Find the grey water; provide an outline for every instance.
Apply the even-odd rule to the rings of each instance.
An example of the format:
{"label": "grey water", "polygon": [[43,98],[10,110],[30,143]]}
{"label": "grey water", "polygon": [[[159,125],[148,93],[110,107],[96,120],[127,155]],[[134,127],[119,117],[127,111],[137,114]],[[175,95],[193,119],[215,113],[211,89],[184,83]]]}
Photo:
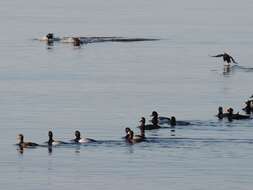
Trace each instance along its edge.
{"label": "grey water", "polygon": [[[253,22],[252,18],[253,2],[249,0],[234,1],[224,0],[165,0],[151,1],[141,0],[135,1],[111,0],[107,1],[91,0],[18,1],[0,0],[0,20],[1,24],[0,37],[0,140],[0,189],[24,190],[45,189],[63,190],[68,189],[140,189],[209,190],[213,189],[220,190],[236,189],[251,190],[253,183],[253,169],[252,165],[253,155],[253,120],[232,121],[218,121],[215,116],[218,106],[233,107],[235,112],[240,111],[245,100],[252,95],[253,66],[251,61],[253,44]],[[130,145],[122,141],[125,127],[130,127],[138,134],[138,120],[143,116],[148,119],[154,109],[161,115],[169,117],[173,115],[179,120],[191,121],[193,125],[176,127],[175,132],[171,132],[169,128],[146,132],[147,141],[138,144]],[[44,43],[32,39],[45,36],[49,31],[60,37],[67,36],[111,36],[131,38],[149,38],[161,40],[125,43],[116,42],[92,43],[76,48],[70,44],[56,43],[50,48]],[[77,128],[85,136],[98,140],[97,143],[78,146],[73,145],[54,147],[50,153],[46,147],[27,149],[21,154],[15,145],[17,134],[24,133],[25,140],[40,143],[46,142],[48,130],[52,130],[56,139],[67,141],[72,139]],[[222,59],[208,57],[225,51],[229,53],[240,63],[224,74]]]}

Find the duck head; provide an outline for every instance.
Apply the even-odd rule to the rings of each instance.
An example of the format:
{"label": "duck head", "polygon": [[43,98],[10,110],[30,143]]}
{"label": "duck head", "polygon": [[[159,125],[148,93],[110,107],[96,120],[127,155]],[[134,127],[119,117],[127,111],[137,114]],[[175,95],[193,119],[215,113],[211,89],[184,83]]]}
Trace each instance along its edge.
{"label": "duck head", "polygon": [[176,124],[176,119],[173,115],[170,120],[170,122],[171,126],[175,126]]}
{"label": "duck head", "polygon": [[24,138],[23,134],[18,134],[17,139],[19,142],[18,144],[22,144],[24,142]]}
{"label": "duck head", "polygon": [[53,33],[48,33],[46,36],[48,40],[52,40],[54,36]]}
{"label": "duck head", "polygon": [[151,116],[156,117],[158,117],[158,113],[155,111],[153,111],[151,115]]}
{"label": "duck head", "polygon": [[75,138],[76,136],[75,140],[80,140],[81,138],[81,136],[80,131],[76,130],[78,131],[75,131]]}
{"label": "duck head", "polygon": [[138,121],[142,124],[140,125],[145,125],[145,123],[146,119],[143,117],[142,116],[140,121]]}
{"label": "duck head", "polygon": [[131,129],[127,127],[126,129],[125,127],[125,131],[127,135],[131,130]]}
{"label": "duck head", "polygon": [[231,116],[233,113],[233,108],[229,108],[228,111],[228,112]]}

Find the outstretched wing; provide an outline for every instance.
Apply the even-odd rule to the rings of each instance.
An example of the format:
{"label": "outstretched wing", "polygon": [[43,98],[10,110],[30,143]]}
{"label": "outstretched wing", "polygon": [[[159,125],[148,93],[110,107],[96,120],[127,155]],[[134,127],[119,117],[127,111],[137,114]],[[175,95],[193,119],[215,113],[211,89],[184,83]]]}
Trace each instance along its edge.
{"label": "outstretched wing", "polygon": [[233,63],[237,64],[237,63],[233,58],[231,55],[230,57]]}
{"label": "outstretched wing", "polygon": [[219,55],[211,56],[212,57],[223,57],[225,55],[223,54],[217,54]]}

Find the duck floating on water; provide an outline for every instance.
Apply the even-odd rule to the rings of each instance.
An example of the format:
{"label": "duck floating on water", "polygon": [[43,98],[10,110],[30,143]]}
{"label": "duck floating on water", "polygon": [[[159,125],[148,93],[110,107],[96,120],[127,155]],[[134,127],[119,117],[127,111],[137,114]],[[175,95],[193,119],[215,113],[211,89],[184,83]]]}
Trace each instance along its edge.
{"label": "duck floating on water", "polygon": [[79,39],[81,38],[73,37],[73,45],[76,47],[80,47],[81,45],[82,44],[83,44],[81,40]]}
{"label": "duck floating on water", "polygon": [[24,138],[23,134],[19,134],[17,137],[18,141],[18,144],[17,145],[21,148],[27,148],[39,146],[39,144],[31,142],[24,142]]}
{"label": "duck floating on water", "polygon": [[145,125],[145,130],[150,130],[162,128],[157,124],[159,123],[158,118],[158,113],[155,111],[154,110],[150,116],[152,117],[151,122],[153,124],[149,124]]}
{"label": "duck floating on water", "polygon": [[56,41],[60,41],[61,39],[59,37],[55,37],[53,33],[48,33],[47,35],[37,40],[42,41],[44,41],[50,43],[52,43]]}
{"label": "duck floating on water", "polygon": [[127,128],[126,126],[125,131],[126,134],[123,138],[127,140],[129,137],[131,129],[128,127]]}
{"label": "duck floating on water", "polygon": [[176,119],[173,115],[170,120],[170,123],[171,127],[175,127],[177,124],[177,123]]}
{"label": "duck floating on water", "polygon": [[253,95],[245,102],[246,106],[241,110],[244,110],[247,114],[251,114],[249,113],[253,112]]}
{"label": "duck floating on water", "polygon": [[218,114],[216,115],[219,119],[223,119],[224,117],[228,117],[228,113],[223,113],[223,107],[220,106],[218,109]]}
{"label": "duck floating on water", "polygon": [[250,116],[246,115],[243,115],[239,114],[239,112],[235,114],[233,112],[233,108],[229,108],[228,111],[228,120],[231,121],[234,119],[236,120],[249,119],[250,119]]}
{"label": "duck floating on water", "polygon": [[[171,118],[167,117],[159,116],[158,118],[159,122],[159,126],[160,125],[166,124],[171,125]],[[180,126],[184,126],[191,125],[191,123],[186,121],[182,121],[178,120],[180,121],[176,121],[176,125]],[[173,115],[172,117],[174,117]]]}
{"label": "duck floating on water", "polygon": [[139,130],[140,128],[140,135],[135,135],[136,139],[137,137],[141,138],[145,138],[145,124],[146,120],[143,116],[139,122],[140,122]]}
{"label": "duck floating on water", "polygon": [[220,106],[218,109],[218,114],[216,116],[220,119],[226,118],[227,117],[229,121],[232,121],[233,119],[238,120],[246,119],[250,119],[250,116],[246,115],[239,114],[239,112],[235,114],[233,112],[233,108],[229,108],[227,111],[227,113],[223,113],[223,108]]}
{"label": "duck floating on water", "polygon": [[144,141],[146,137],[145,136],[145,122],[146,120],[143,116],[140,121],[138,122],[140,122],[140,126],[137,127],[140,129],[140,134],[138,135],[134,135],[134,132],[129,128],[125,128],[126,135],[125,138],[127,141],[127,142],[131,143],[135,143]]}
{"label": "duck floating on water", "polygon": [[75,139],[71,140],[72,142],[77,143],[83,144],[84,143],[96,142],[96,140],[88,138],[81,138],[81,134],[80,131],[76,130],[78,131],[75,131]]}
{"label": "duck floating on water", "polygon": [[144,137],[140,135],[134,135],[134,133],[131,129],[129,132],[129,136],[128,141],[130,143],[137,143],[141,142],[145,140],[145,137]]}
{"label": "duck floating on water", "polygon": [[63,144],[68,144],[66,142],[55,140],[53,138],[53,132],[51,131],[49,131],[48,134],[49,139],[46,143],[50,146],[55,146]]}

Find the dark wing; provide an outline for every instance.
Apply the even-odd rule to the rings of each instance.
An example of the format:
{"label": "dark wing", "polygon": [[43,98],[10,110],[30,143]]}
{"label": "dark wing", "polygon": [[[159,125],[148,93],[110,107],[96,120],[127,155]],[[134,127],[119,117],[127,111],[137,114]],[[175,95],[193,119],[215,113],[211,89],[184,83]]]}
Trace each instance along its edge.
{"label": "dark wing", "polygon": [[230,57],[233,63],[237,64],[237,63],[233,58],[231,55]]}
{"label": "dark wing", "polygon": [[223,54],[217,54],[219,55],[211,56],[212,57],[223,57],[225,55]]}

